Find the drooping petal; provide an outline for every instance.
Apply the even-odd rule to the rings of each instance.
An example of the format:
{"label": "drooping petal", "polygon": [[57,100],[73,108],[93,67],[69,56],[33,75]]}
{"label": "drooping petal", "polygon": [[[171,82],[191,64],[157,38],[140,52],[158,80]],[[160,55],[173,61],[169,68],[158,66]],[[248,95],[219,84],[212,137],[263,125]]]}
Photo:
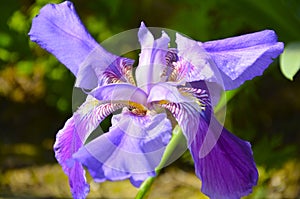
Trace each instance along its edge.
{"label": "drooping petal", "polygon": [[159,39],[155,40],[152,34],[146,27],[142,21],[138,34],[139,40],[141,47],[141,51],[138,66],[136,70],[136,77],[137,85],[148,93],[152,85],[153,84],[159,82],[166,79],[164,75],[164,71],[166,67],[166,55],[168,51],[168,46],[170,39],[166,33],[162,31],[162,35]]}
{"label": "drooping petal", "polygon": [[99,45],[97,43],[86,30],[82,24],[77,14],[73,5],[69,0],[60,4],[48,4],[41,9],[39,14],[33,19],[31,28],[29,34],[31,40],[37,43],[42,47],[54,55],[76,76],[79,70],[79,66],[93,49]]}
{"label": "drooping petal", "polygon": [[101,101],[109,101],[116,102],[120,101],[129,102],[129,101],[137,103],[144,105],[146,105],[147,101],[147,94],[141,89],[131,84],[127,84],[120,83],[116,84],[111,84],[103,86],[98,87],[89,93],[97,99]]}
{"label": "drooping petal", "polygon": [[139,187],[140,185],[147,177],[155,175],[155,167],[157,167],[163,154],[165,148],[171,137],[172,128],[170,122],[167,118],[165,113],[153,115],[147,115],[143,117],[136,116],[124,109],[123,113],[114,116],[112,120],[112,126],[109,131],[109,132],[93,140],[83,147],[73,156],[75,160],[79,161],[88,168],[89,171],[95,181],[100,182],[107,180],[115,181],[129,178],[134,186]]}
{"label": "drooping petal", "polygon": [[76,152],[83,144],[77,133],[73,117],[66,122],[66,123],[63,129],[59,131],[56,137],[56,141],[54,146],[55,156],[57,160],[61,165],[64,171],[69,178],[69,182],[72,194],[74,198],[85,198],[89,191],[89,186],[86,181],[85,172],[81,164],[77,162],[71,161],[72,154]]}
{"label": "drooping petal", "polygon": [[[195,163],[195,168],[197,176],[202,180],[202,191],[213,199],[221,198],[230,199],[239,198],[250,193],[252,188],[256,184],[258,176],[252,154],[251,148],[249,143],[241,140],[228,132],[214,117],[211,111],[211,107],[209,102],[209,98],[203,90],[192,90],[195,88],[185,88],[183,87],[178,89],[182,92],[194,93],[194,97],[198,98],[200,102],[206,105],[199,108],[198,103],[184,102],[181,97],[174,98],[164,94],[155,96],[153,103],[155,103],[169,110],[178,122],[187,140],[187,145],[191,152]],[[175,102],[169,101],[173,99],[178,100]],[[150,91],[150,96],[153,95]],[[174,92],[174,95],[179,93]],[[155,90],[153,86],[153,93]],[[166,86],[164,89],[168,89]],[[167,91],[162,93],[168,93]]]}
{"label": "drooping petal", "polygon": [[69,178],[69,182],[74,199],[75,198],[85,198],[89,191],[89,186],[86,181],[85,176],[85,172],[82,166],[79,162],[76,162],[71,159],[73,154],[78,151],[79,148],[83,146],[88,137],[92,132],[100,123],[103,119],[111,113],[120,108],[124,105],[116,104],[101,104],[95,99],[88,95],[86,102],[82,105],[66,123],[63,129],[58,132],[54,146],[55,156],[58,161],[62,167],[64,171]]}
{"label": "drooping petal", "polygon": [[[253,157],[250,143],[242,140],[230,133],[217,122],[215,118],[211,118],[211,124],[207,124],[207,119],[203,118],[199,123],[198,131],[189,148],[195,163],[196,175],[202,180],[202,186],[201,190],[212,199],[217,199],[221,198],[228,199],[238,199],[252,192],[252,188],[257,184],[258,174]],[[215,147],[208,146],[213,143]],[[206,138],[209,140],[205,142]]]}
{"label": "drooping petal", "polygon": [[176,36],[176,40],[179,60],[175,64],[175,68],[179,74],[177,75],[180,80],[183,76],[187,82],[197,81],[201,80],[205,80],[211,82],[218,82],[218,76],[219,74],[215,65],[213,61],[210,56],[206,53],[205,49],[199,45],[197,41],[187,38],[177,33]]}
{"label": "drooping petal", "polygon": [[262,31],[250,34],[219,40],[202,43],[199,42],[199,46],[205,49],[206,51],[214,61],[221,73],[224,83],[225,90],[230,90],[236,88],[242,84],[247,80],[251,80],[253,78],[257,76],[262,75],[263,72],[276,57],[283,52],[284,46],[282,42],[277,42],[277,37],[274,31],[269,30]]}

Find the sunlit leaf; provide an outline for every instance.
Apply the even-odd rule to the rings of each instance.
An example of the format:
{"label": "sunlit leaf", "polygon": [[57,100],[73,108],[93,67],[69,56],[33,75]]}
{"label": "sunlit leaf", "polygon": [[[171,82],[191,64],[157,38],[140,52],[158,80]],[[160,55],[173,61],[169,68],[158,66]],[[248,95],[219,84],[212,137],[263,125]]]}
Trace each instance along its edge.
{"label": "sunlit leaf", "polygon": [[11,36],[7,33],[3,32],[0,32],[0,46],[3,47],[9,47],[7,46],[11,45],[12,40]]}
{"label": "sunlit leaf", "polygon": [[16,32],[22,33],[26,32],[27,28],[28,30],[29,22],[27,20],[26,16],[20,11],[16,11],[11,17],[8,22],[9,27],[13,30],[18,31]]}
{"label": "sunlit leaf", "polygon": [[292,42],[287,45],[283,53],[280,57],[280,67],[282,72],[285,77],[291,80],[293,80],[293,78],[300,68],[300,42]]}
{"label": "sunlit leaf", "polygon": [[24,74],[28,75],[32,74],[33,70],[33,63],[30,61],[22,61],[18,62],[17,66],[17,70],[19,73],[20,74]]}

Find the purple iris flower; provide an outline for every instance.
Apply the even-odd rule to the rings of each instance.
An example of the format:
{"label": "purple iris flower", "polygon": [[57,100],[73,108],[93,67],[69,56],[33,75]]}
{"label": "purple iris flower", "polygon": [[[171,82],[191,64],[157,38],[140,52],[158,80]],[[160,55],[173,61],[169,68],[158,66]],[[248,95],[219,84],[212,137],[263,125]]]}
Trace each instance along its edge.
{"label": "purple iris flower", "polygon": [[[235,89],[245,82],[261,74],[268,66],[283,50],[283,43],[278,42],[274,31],[268,30],[231,38],[203,43],[189,39],[177,33],[176,40],[177,48],[169,48],[170,38],[164,31],[157,40],[142,22],[138,32],[138,37],[141,47],[141,51],[135,73],[133,77],[133,60],[109,53],[93,39],[83,26],[71,2],[67,1],[60,4],[49,4],[42,8],[39,14],[33,20],[31,29],[29,33],[30,39],[57,57],[76,77],[75,86],[81,88],[89,90],[86,100],[66,123],[64,127],[58,132],[54,148],[56,158],[69,178],[70,187],[74,198],[85,198],[89,191],[89,186],[86,180],[84,165],[96,182],[110,181],[129,179],[134,186],[139,187],[144,180],[151,176],[155,176],[155,169],[159,164],[165,149],[172,136],[173,120],[177,122],[187,140],[187,144],[195,163],[195,172],[202,182],[202,192],[214,199],[226,198],[230,199],[239,198],[250,193],[258,178],[258,173],[253,158],[250,143],[240,139],[229,132],[214,118],[213,112],[214,88],[224,87],[225,90]],[[87,140],[91,134],[99,125],[104,118],[118,110],[120,111],[112,116],[112,125],[108,132],[90,141]],[[165,110],[172,114],[172,120]]]}

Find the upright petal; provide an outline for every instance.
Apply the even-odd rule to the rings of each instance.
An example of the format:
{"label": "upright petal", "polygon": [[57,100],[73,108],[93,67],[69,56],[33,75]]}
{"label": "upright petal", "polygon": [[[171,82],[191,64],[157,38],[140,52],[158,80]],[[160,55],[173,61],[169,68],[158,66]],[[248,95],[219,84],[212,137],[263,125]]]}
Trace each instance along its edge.
{"label": "upright petal", "polygon": [[[244,141],[233,135],[220,125],[215,118],[210,119],[213,124],[209,124],[206,118],[202,118],[200,121],[197,134],[189,148],[195,163],[196,175],[202,180],[202,186],[201,190],[212,199],[217,199],[221,198],[228,199],[238,199],[252,192],[252,188],[257,184],[258,174],[252,154],[251,146],[249,142]],[[208,135],[210,141],[205,143],[213,142],[215,144],[212,149],[208,145],[208,151],[205,150],[207,146],[204,142]],[[217,134],[217,137],[212,135]],[[219,132],[221,128],[221,135]]]}
{"label": "upright petal", "polygon": [[94,98],[89,95],[86,101],[72,117],[68,120],[63,128],[57,133],[56,140],[54,146],[55,156],[58,161],[61,165],[64,171],[69,178],[69,182],[74,199],[75,198],[85,198],[89,191],[89,186],[86,181],[85,176],[85,172],[82,166],[79,162],[76,162],[71,159],[73,154],[78,151],[79,148],[83,146],[88,137],[92,132],[100,123],[104,118],[117,109],[121,108],[124,105],[116,104],[101,104]]}
{"label": "upright petal", "polygon": [[155,40],[152,34],[146,27],[142,22],[138,33],[139,41],[141,45],[141,51],[138,66],[136,70],[136,77],[137,85],[142,88],[148,93],[151,87],[154,83],[160,82],[165,79],[164,72],[166,65],[166,55],[168,51],[168,46],[170,39],[166,33],[162,31],[162,35],[159,39]]}
{"label": "upright petal", "polygon": [[97,43],[86,30],[82,24],[77,14],[73,5],[69,0],[60,4],[48,4],[41,9],[39,14],[33,19],[31,28],[29,34],[31,40],[37,43],[42,47],[54,55],[76,76],[79,70],[79,66],[88,55],[95,47],[99,46]]}
{"label": "upright petal", "polygon": [[165,113],[153,115],[147,115],[144,117],[135,116],[125,109],[122,113],[113,117],[112,122],[112,126],[109,131],[109,132],[93,140],[83,147],[73,156],[75,160],[79,161],[88,168],[89,171],[95,181],[100,182],[107,180],[115,181],[129,178],[134,186],[139,187],[140,185],[147,177],[155,175],[155,169],[158,165],[164,152],[164,150],[171,137],[172,128],[170,122],[167,118]]}
{"label": "upright petal", "polygon": [[247,80],[251,80],[253,78],[257,76],[262,75],[263,71],[269,66],[277,56],[283,52],[284,46],[282,42],[277,42],[277,37],[274,31],[270,30],[265,30],[256,33],[248,34],[236,37],[202,43],[199,42],[199,46],[205,49],[206,51],[214,61],[221,73],[224,82],[224,86],[226,90],[230,90],[236,88],[242,84]]}

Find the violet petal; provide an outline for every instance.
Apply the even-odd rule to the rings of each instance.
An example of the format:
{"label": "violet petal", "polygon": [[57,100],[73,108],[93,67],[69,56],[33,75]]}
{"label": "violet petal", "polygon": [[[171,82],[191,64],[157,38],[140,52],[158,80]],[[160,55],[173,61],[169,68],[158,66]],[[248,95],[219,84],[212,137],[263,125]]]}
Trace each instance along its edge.
{"label": "violet petal", "polygon": [[176,40],[179,60],[175,63],[178,71],[183,74],[178,74],[179,76],[184,77],[187,82],[197,81],[201,80],[205,80],[211,82],[218,82],[218,74],[219,76],[218,70],[210,56],[207,53],[204,48],[199,45],[198,42],[183,36],[177,33],[176,36]]}
{"label": "violet petal", "polygon": [[100,46],[95,47],[85,58],[80,64],[78,73],[75,85],[77,87],[88,89],[93,89],[99,86],[118,81],[130,83],[126,77],[125,73],[128,71],[127,67],[131,67],[135,61],[130,59],[120,57],[109,52]]}
{"label": "violet petal", "polygon": [[58,161],[62,167],[64,171],[69,178],[69,182],[72,194],[74,198],[85,198],[89,191],[89,186],[86,181],[85,172],[82,166],[79,162],[75,162],[71,160],[72,154],[78,150],[82,145],[82,141],[78,135],[76,129],[73,117],[68,120],[63,128],[58,133],[56,137],[56,141],[54,146],[55,156]]}
{"label": "violet petal", "polygon": [[31,40],[37,43],[42,47],[54,55],[76,76],[79,70],[79,66],[88,55],[95,47],[99,46],[97,42],[93,39],[82,24],[75,10],[74,6],[71,1],[67,1],[60,4],[48,4],[41,9],[39,14],[33,19],[31,28],[29,34]]}
{"label": "violet petal", "polygon": [[62,167],[64,171],[69,178],[69,182],[74,199],[75,198],[85,198],[89,191],[89,186],[86,181],[85,176],[85,172],[81,164],[72,160],[72,156],[86,141],[88,137],[97,127],[104,118],[114,111],[122,107],[118,104],[110,104],[112,103],[103,104],[99,103],[99,101],[89,95],[87,99],[66,123],[64,127],[57,134],[55,143],[54,148],[55,156],[59,163]]}
{"label": "violet petal", "polygon": [[95,181],[102,182],[106,180],[121,180],[129,178],[134,186],[139,186],[147,177],[155,175],[155,169],[159,164],[165,148],[171,137],[172,128],[170,122],[167,118],[165,113],[158,114],[153,116],[147,115],[144,117],[135,116],[127,110],[120,114],[113,116],[112,125],[109,132],[93,140],[81,148],[73,157],[77,161],[79,161],[88,168],[89,171]]}
{"label": "violet petal", "polygon": [[[217,199],[221,198],[228,199],[238,199],[252,192],[252,188],[257,184],[258,174],[253,157],[250,143],[242,140],[232,134],[220,125],[214,117],[210,120],[213,124],[209,125],[205,119],[201,119],[197,134],[189,148],[195,163],[196,175],[202,180],[202,186],[201,190],[212,199]],[[208,145],[215,144],[213,148]],[[208,141],[204,142],[206,138]]]}
{"label": "violet petal", "polygon": [[116,104],[118,101],[129,102],[129,101],[134,102],[141,104],[146,105],[147,99],[147,94],[141,89],[131,84],[119,83],[117,84],[111,84],[103,86],[98,87],[89,93],[89,94],[93,96],[97,99],[101,101],[110,101],[114,102],[115,100]]}
{"label": "violet petal", "polygon": [[170,40],[168,36],[165,32],[162,32],[162,36],[158,39],[155,40],[151,32],[147,28],[143,22],[142,22],[138,33],[139,41],[141,45],[141,51],[138,66],[136,70],[136,77],[137,85],[142,88],[148,93],[153,83],[161,82],[164,77],[163,76],[164,70],[166,66],[166,55],[168,51],[168,45]]}
{"label": "violet petal", "polygon": [[214,61],[217,66],[220,70],[222,78],[224,82],[225,90],[230,90],[236,88],[242,84],[247,80],[251,80],[253,78],[257,76],[262,75],[263,71],[269,66],[277,56],[283,52],[284,46],[282,42],[277,42],[277,37],[274,31],[270,30],[265,30],[258,32],[244,35],[230,38],[202,43],[199,42],[199,45],[202,46]]}

